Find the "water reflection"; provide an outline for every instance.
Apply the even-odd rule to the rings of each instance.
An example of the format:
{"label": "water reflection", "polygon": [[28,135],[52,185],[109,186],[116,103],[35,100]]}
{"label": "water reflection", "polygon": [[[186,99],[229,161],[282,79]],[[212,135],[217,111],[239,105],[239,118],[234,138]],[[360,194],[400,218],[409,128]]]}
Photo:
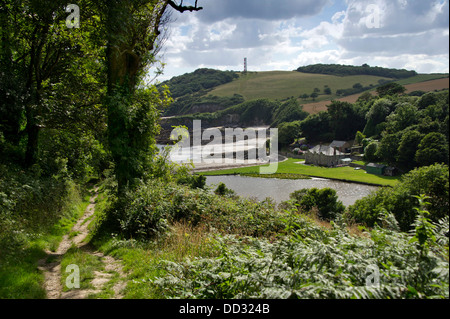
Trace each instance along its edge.
{"label": "water reflection", "polygon": [[267,178],[257,178],[237,176],[208,176],[206,181],[207,185],[217,185],[221,182],[234,191],[241,197],[254,198],[261,200],[271,197],[275,202],[279,203],[289,199],[289,194],[297,190],[305,188],[317,188],[319,189],[328,187],[336,190],[338,196],[345,206],[353,205],[356,200],[360,199],[368,195],[373,191],[378,189],[378,187],[353,183],[349,183],[325,179],[317,178],[301,180],[287,180]]}

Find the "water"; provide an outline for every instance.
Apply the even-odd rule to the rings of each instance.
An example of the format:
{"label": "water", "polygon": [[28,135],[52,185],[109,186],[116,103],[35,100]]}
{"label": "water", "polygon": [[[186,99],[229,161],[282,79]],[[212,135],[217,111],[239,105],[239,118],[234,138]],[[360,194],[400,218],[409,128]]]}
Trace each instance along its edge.
{"label": "water", "polygon": [[[368,195],[373,191],[377,190],[379,187],[354,183],[350,183],[338,181],[318,178],[294,180],[267,178],[257,178],[238,176],[208,176],[206,182],[208,186],[217,185],[221,182],[225,184],[230,189],[234,190],[237,196],[249,198],[255,198],[261,201],[269,197],[278,203],[289,200],[289,195],[295,191],[302,189],[316,188],[320,189],[329,187],[336,190],[339,200],[341,200],[345,206],[353,205],[356,201]],[[198,149],[191,147],[191,155],[194,159],[201,156],[202,152],[201,148]],[[239,145],[241,149],[245,149],[246,145]],[[214,168],[214,165],[209,164],[205,166]],[[197,168],[202,166],[202,164],[195,164]],[[161,149],[165,147],[161,145],[157,146]],[[241,164],[236,159],[235,164]]]}
{"label": "water", "polygon": [[317,178],[297,180],[291,180],[267,178],[257,178],[237,176],[207,176],[206,185],[217,185],[221,182],[225,184],[230,189],[234,190],[238,196],[249,198],[255,198],[261,201],[269,197],[278,203],[288,200],[291,193],[298,190],[306,188],[330,188],[335,189],[339,199],[345,206],[349,206],[353,204],[358,200],[368,195],[373,191],[377,190],[379,187],[353,183],[349,183],[325,179]]}

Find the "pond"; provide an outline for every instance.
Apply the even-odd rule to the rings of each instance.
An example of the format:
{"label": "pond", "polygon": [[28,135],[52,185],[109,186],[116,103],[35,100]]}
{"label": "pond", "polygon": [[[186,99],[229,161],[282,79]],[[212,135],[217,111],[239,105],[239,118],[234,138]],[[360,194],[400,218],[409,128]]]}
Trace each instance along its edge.
{"label": "pond", "polygon": [[335,190],[339,198],[345,206],[349,206],[353,204],[358,200],[368,195],[373,191],[377,190],[380,187],[353,183],[349,183],[338,181],[319,178],[292,180],[268,178],[258,178],[238,176],[207,176],[206,183],[208,186],[217,185],[222,182],[230,189],[234,190],[237,196],[249,198],[255,198],[262,201],[268,197],[272,198],[275,202],[280,203],[289,199],[289,195],[295,191],[306,188],[331,188]]}

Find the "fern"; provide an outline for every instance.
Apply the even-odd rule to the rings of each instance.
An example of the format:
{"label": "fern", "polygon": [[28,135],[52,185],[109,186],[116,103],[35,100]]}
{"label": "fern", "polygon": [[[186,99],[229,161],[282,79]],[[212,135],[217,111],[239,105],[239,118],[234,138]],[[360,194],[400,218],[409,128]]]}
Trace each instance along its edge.
{"label": "fern", "polygon": [[[314,225],[305,218],[300,218],[294,228],[291,222],[290,235],[273,243],[263,239],[244,237],[240,239],[230,236],[216,238],[217,249],[222,252],[218,258],[201,259],[182,263],[170,267],[170,275],[156,280],[154,284],[167,292],[166,297],[193,298],[281,298],[324,299],[330,298],[347,299],[426,298],[448,298],[448,247],[437,244],[437,240],[431,240],[428,244],[426,259],[421,251],[420,240],[418,245],[411,245],[417,235],[398,232],[391,216],[387,212],[384,217],[393,227],[386,228],[376,227],[370,234],[370,238],[351,236],[339,222],[333,224],[333,230],[325,230]],[[369,269],[379,269],[379,285],[367,285],[368,273]],[[429,229],[432,233],[429,238],[438,238],[436,232],[442,229],[436,226]],[[416,222],[419,227],[430,221],[419,219],[427,217],[422,215]],[[306,235],[312,233],[312,239]]]}

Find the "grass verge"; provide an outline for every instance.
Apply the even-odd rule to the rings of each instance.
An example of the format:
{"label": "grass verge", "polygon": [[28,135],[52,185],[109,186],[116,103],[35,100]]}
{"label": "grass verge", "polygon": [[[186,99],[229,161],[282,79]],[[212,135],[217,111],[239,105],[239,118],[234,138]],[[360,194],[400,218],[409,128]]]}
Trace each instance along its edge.
{"label": "grass verge", "polygon": [[[396,176],[392,177],[369,174],[364,170],[356,170],[351,167],[345,167],[329,168],[306,165],[302,164],[299,160],[290,158],[286,161],[278,163],[278,167],[276,175],[286,174],[291,177],[300,176],[304,176],[317,177],[338,180],[349,182],[353,182],[379,186],[395,186],[399,181],[400,177]],[[269,175],[262,175],[259,171],[260,166],[253,166],[251,167],[247,167],[221,170],[198,173],[207,176],[230,175],[248,175],[265,178],[272,177]]]}
{"label": "grass verge", "polygon": [[167,236],[146,242],[131,240],[123,240],[115,237],[105,238],[99,241],[94,241],[94,245],[104,253],[121,260],[124,272],[127,274],[127,285],[122,293],[125,299],[159,299],[163,298],[163,294],[150,283],[157,279],[168,274],[161,265],[167,261],[174,262],[182,262],[187,258],[192,259],[199,258],[216,257],[218,253],[215,249],[210,233],[202,226],[194,227],[188,223],[181,222],[173,224]]}
{"label": "grass verge", "polygon": [[89,194],[80,195],[78,188],[75,185],[70,188],[67,196],[65,200],[63,217],[49,230],[41,233],[30,232],[25,235],[20,247],[11,250],[6,254],[0,255],[0,299],[42,299],[46,298],[45,288],[43,288],[44,276],[38,269],[38,261],[46,256],[45,249],[55,251],[62,239],[63,235],[69,232],[78,219],[84,212],[89,203]]}

